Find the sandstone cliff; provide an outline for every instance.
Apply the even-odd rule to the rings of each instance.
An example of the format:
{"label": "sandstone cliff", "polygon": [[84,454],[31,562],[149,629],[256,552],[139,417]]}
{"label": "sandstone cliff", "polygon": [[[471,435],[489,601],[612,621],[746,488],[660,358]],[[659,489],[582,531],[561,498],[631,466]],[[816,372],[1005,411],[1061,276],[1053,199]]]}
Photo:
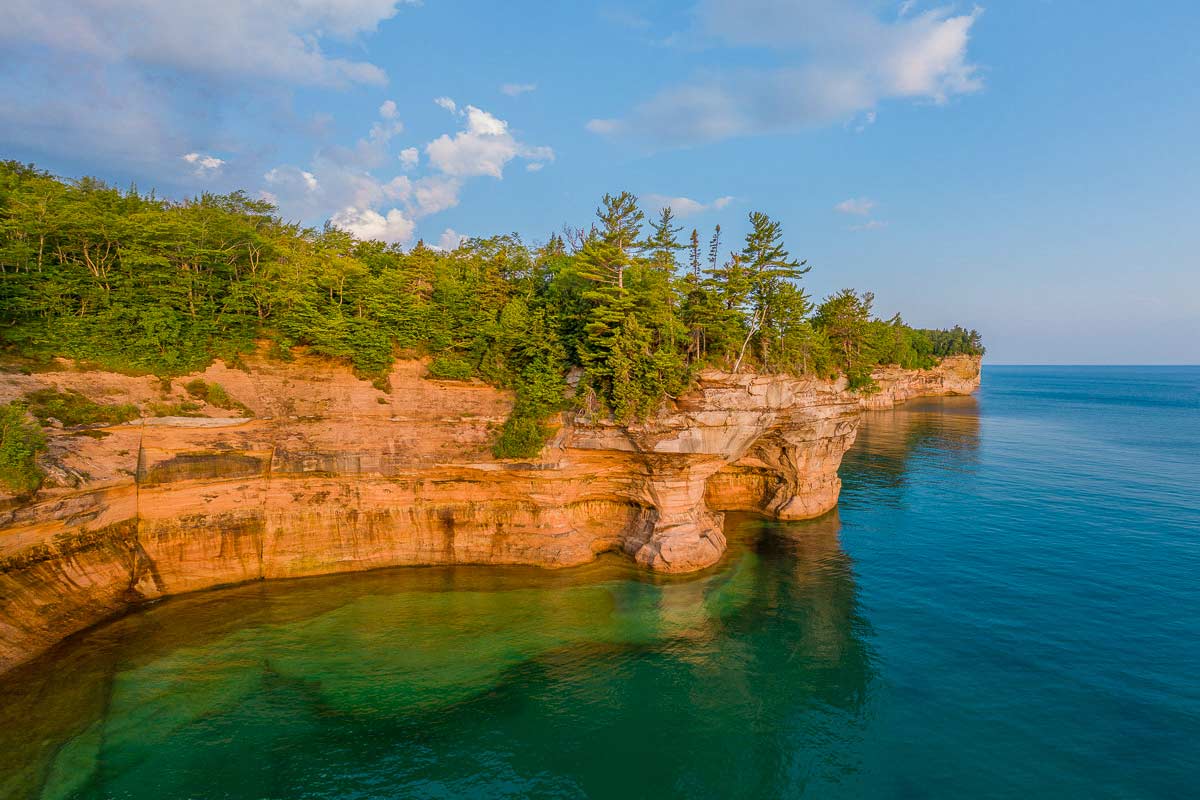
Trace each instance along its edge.
{"label": "sandstone cliff", "polygon": [[[45,459],[51,480],[32,500],[0,502],[0,671],[26,660],[71,633],[137,603],[163,596],[245,581],[407,565],[467,563],[567,566],[588,562],[601,552],[619,549],[653,570],[682,573],[715,564],[725,550],[721,511],[748,510],[790,520],[819,516],[838,502],[840,460],[854,439],[862,407],[881,408],[917,395],[970,393],[979,383],[979,359],[957,357],[925,372],[886,368],[875,373],[881,392],[866,398],[845,391],[844,383],[791,377],[705,372],[694,389],[647,423],[626,427],[565,414],[555,438],[534,461],[499,461],[490,456],[490,444],[512,405],[508,394],[481,384],[427,380],[420,361],[397,362],[386,393],[323,360],[301,357],[291,362],[254,361],[246,371],[215,364],[201,376],[222,386],[254,414],[236,418],[207,407],[203,417],[146,418],[96,431],[53,430]],[[0,402],[39,388],[75,389],[97,401],[149,403],[181,397],[180,380],[165,388],[157,379],[68,370],[30,375],[0,374]]]}

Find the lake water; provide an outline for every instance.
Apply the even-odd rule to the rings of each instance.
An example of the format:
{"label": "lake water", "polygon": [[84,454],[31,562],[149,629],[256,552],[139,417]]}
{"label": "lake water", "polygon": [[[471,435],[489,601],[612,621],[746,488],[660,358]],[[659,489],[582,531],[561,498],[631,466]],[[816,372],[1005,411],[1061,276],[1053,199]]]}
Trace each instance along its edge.
{"label": "lake water", "polygon": [[668,579],[645,575],[615,556],[577,570],[429,568],[263,584],[173,599],[89,632],[0,685],[0,796],[60,798],[462,798],[466,797],[1181,798],[1200,794],[1200,368],[987,368],[979,397],[920,401],[869,416],[841,471],[845,483],[840,510],[814,522],[780,524],[730,517],[730,557],[700,577]]}

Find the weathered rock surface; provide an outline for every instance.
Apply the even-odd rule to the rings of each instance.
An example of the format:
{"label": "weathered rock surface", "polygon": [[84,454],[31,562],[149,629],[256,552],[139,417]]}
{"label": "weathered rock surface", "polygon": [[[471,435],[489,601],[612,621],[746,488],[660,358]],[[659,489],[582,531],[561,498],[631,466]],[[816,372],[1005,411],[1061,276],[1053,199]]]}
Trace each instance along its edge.
{"label": "weathered rock surface", "polygon": [[[215,364],[200,377],[220,384],[255,415],[231,419],[227,411],[205,407],[206,418],[149,418],[92,432],[53,431],[46,460],[51,481],[32,500],[0,499],[0,671],[26,660],[71,633],[136,603],[163,596],[237,582],[407,565],[461,563],[566,566],[588,562],[601,552],[619,549],[653,570],[682,573],[713,565],[725,551],[721,511],[748,510],[788,519],[814,518],[835,506],[839,490],[838,465],[854,439],[862,407],[883,407],[917,395],[970,393],[979,385],[979,359],[949,359],[930,371],[879,370],[880,394],[864,399],[845,391],[844,383],[792,377],[705,372],[695,389],[643,425],[623,426],[565,414],[554,440],[532,461],[498,461],[489,445],[512,406],[508,394],[480,384],[426,380],[420,361],[398,362],[386,394],[334,364],[303,356],[292,362],[253,362],[247,372]],[[0,402],[46,386],[80,391],[94,400],[146,404],[164,399],[158,379],[64,370],[36,375],[0,375]],[[182,398],[177,383],[167,393]]]}

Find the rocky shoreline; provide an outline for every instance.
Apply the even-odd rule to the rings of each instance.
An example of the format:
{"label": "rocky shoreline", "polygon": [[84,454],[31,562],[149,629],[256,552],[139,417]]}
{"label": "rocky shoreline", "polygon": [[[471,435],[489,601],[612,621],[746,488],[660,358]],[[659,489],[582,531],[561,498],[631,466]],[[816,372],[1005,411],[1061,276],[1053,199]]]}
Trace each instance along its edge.
{"label": "rocky shoreline", "polygon": [[[510,395],[480,383],[427,380],[422,361],[397,361],[386,392],[323,359],[301,356],[290,362],[256,360],[241,370],[215,364],[198,377],[219,384],[253,415],[235,417],[209,406],[197,417],[150,417],[102,428],[52,430],[45,460],[51,480],[31,499],[8,498],[0,508],[0,672],[24,662],[80,629],[148,600],[227,584],[406,565],[459,564],[525,564],[560,568],[585,563],[605,551],[622,551],[651,570],[678,574],[712,566],[725,552],[722,511],[750,511],[782,519],[814,518],[837,505],[841,457],[854,441],[863,408],[885,408],[916,396],[967,394],[979,387],[980,358],[952,356],[932,370],[877,369],[878,392],[865,397],[847,391],[843,381],[706,371],[692,390],[644,424],[625,426],[564,413],[556,435],[535,460],[497,460],[489,448],[512,403]],[[0,374],[0,402],[40,388],[80,391],[91,399],[145,405],[177,395],[186,378],[172,383],[91,371],[68,370],[30,375]]]}

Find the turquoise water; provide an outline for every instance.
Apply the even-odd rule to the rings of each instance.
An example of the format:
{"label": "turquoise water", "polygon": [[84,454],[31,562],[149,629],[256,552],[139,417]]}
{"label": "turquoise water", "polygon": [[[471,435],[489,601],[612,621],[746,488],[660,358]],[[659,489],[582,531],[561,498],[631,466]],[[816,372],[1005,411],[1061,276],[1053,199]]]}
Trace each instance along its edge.
{"label": "turquoise water", "polygon": [[1012,368],[988,367],[979,397],[921,401],[870,415],[842,470],[845,486],[839,511],[811,523],[776,524],[731,517],[731,554],[719,568],[697,577],[668,580],[644,575],[617,558],[569,572],[486,568],[414,569],[249,586],[170,600],[78,637],[0,686],[0,796],[61,798],[860,797],[1181,798],[1200,791],[1200,368]]}

